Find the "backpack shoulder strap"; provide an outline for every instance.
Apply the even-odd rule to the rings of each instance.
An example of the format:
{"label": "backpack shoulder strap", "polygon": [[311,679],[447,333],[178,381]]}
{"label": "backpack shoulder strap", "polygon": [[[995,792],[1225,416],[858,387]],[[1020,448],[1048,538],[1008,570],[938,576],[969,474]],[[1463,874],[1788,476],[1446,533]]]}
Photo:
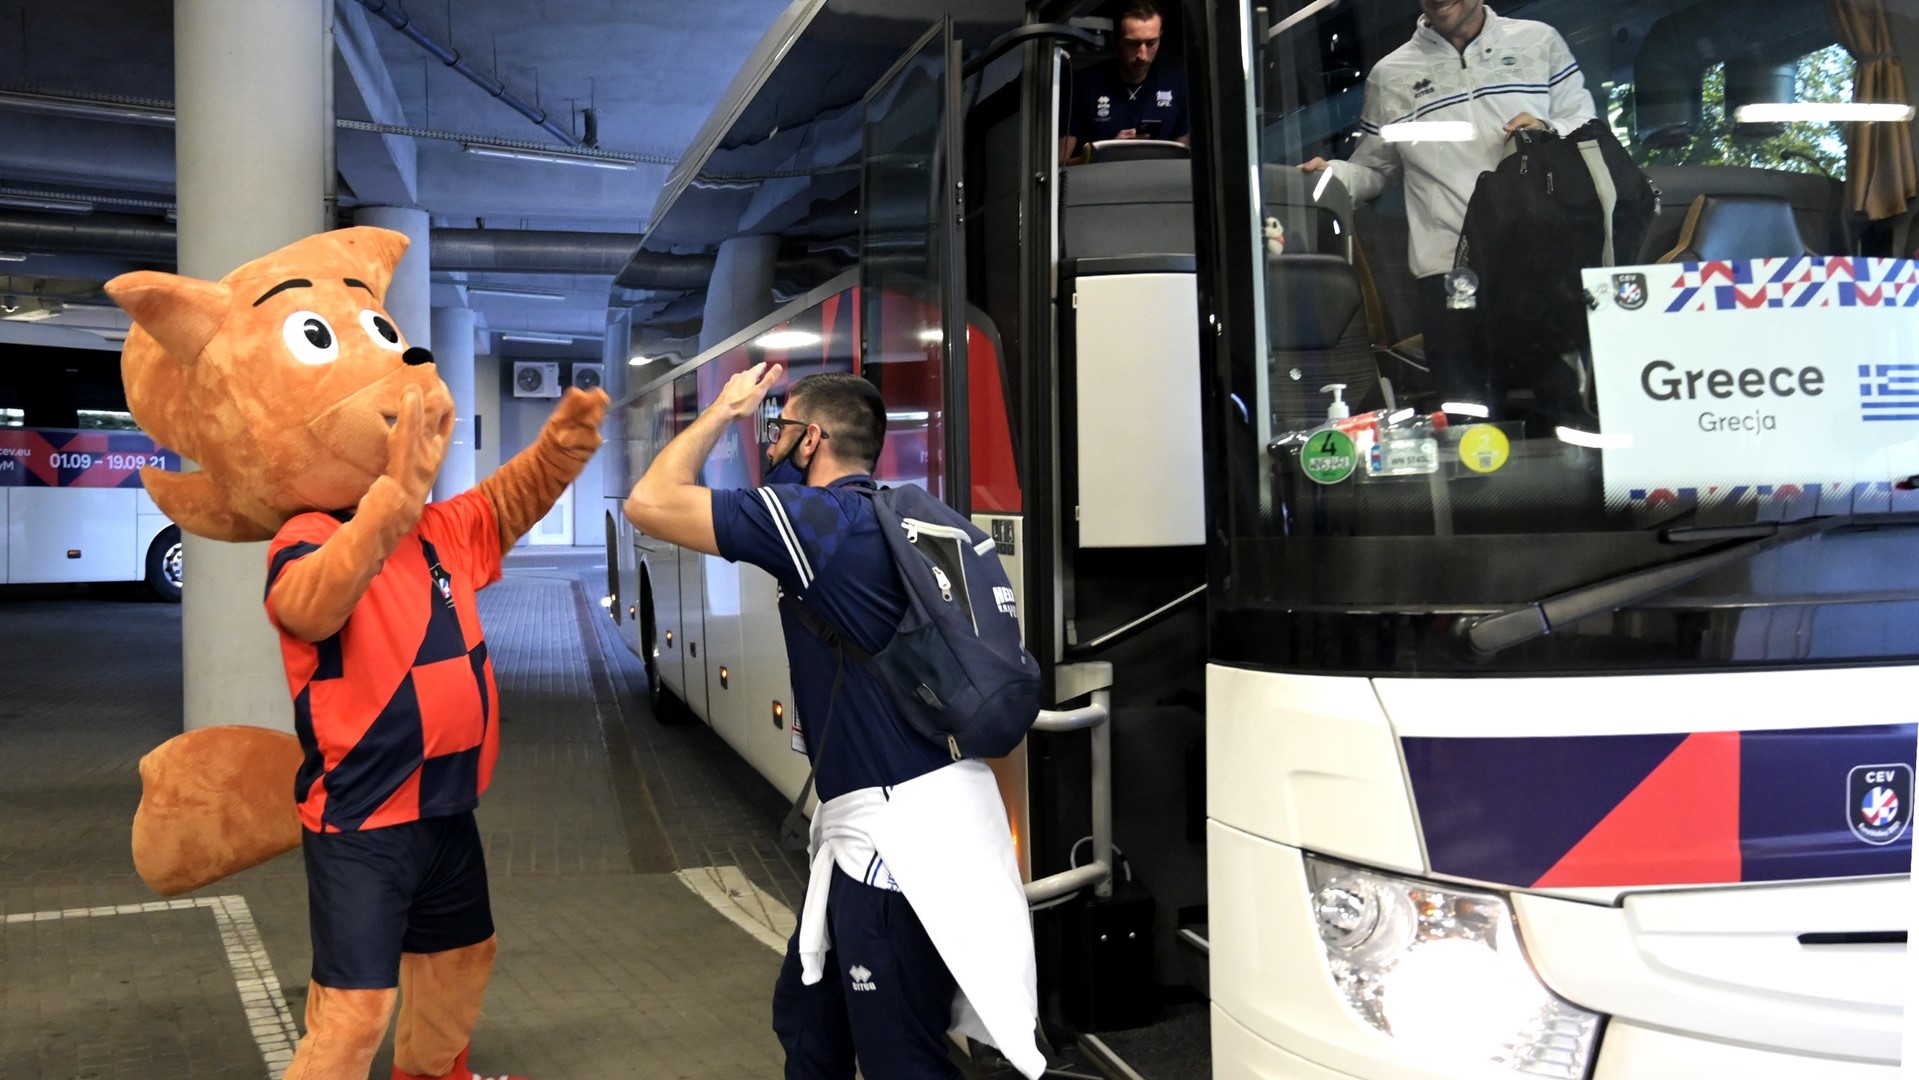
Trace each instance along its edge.
{"label": "backpack shoulder strap", "polygon": [[796,598],[792,603],[795,615],[806,629],[828,646],[853,657],[857,661],[867,663],[872,660],[872,656],[831,625],[821,615]]}

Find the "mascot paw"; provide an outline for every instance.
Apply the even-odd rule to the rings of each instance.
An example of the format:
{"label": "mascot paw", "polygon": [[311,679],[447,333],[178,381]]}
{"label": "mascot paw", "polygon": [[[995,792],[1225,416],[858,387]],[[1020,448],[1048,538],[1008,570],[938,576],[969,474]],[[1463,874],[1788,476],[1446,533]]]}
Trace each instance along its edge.
{"label": "mascot paw", "polygon": [[609,397],[603,389],[584,391],[570,387],[547,422],[546,429],[557,445],[573,455],[588,456],[603,442],[599,430],[608,407]]}
{"label": "mascot paw", "polygon": [[141,759],[142,797],[132,828],[134,866],[146,883],[162,896],[173,896],[205,886],[299,846],[301,828],[292,794],[303,753],[294,735],[252,726],[224,726],[192,730],[167,741]]}

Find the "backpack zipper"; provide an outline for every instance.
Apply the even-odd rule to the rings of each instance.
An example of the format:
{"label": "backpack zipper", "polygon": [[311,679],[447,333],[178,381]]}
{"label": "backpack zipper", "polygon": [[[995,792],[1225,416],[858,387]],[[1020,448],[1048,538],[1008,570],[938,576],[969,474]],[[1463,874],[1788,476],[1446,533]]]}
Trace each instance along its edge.
{"label": "backpack zipper", "polygon": [[941,568],[933,565],[932,572],[939,587],[944,601],[949,602],[953,601],[953,593],[950,580]]}

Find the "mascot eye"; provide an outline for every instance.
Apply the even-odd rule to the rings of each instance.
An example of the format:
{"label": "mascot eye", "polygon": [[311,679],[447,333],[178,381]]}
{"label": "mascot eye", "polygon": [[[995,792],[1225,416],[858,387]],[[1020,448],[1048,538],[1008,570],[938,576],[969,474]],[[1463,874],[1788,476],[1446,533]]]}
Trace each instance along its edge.
{"label": "mascot eye", "polygon": [[337,358],[339,351],[338,341],[331,327],[323,317],[310,311],[298,311],[289,316],[283,325],[283,337],[294,357],[302,363],[312,365],[330,363]]}
{"label": "mascot eye", "polygon": [[360,311],[359,318],[362,326],[376,345],[389,351],[400,352],[406,348],[397,329],[389,319],[380,313],[369,309]]}

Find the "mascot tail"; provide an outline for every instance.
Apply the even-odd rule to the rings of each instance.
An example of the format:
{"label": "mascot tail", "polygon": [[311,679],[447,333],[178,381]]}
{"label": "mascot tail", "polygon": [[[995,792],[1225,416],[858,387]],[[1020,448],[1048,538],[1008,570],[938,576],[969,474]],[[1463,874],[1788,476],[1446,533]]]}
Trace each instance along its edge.
{"label": "mascot tail", "polygon": [[301,844],[301,827],[292,794],[303,753],[294,735],[252,726],[223,726],[193,730],[172,738],[141,759],[142,798],[133,823],[132,850],[136,871],[153,890],[166,897],[195,890],[272,858]]}

